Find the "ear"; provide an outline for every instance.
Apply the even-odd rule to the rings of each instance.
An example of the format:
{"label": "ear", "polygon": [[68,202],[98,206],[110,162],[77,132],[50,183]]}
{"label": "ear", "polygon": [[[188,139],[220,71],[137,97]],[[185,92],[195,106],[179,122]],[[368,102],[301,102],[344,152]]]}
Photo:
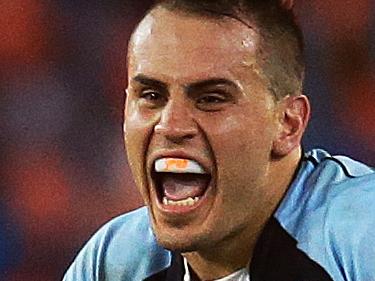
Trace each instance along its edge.
{"label": "ear", "polygon": [[305,130],[310,117],[310,103],[307,97],[303,95],[299,95],[297,96],[289,96],[285,98],[280,105],[280,118],[279,120],[280,124],[279,131],[273,143],[273,148],[272,152],[275,157],[281,157],[285,156],[291,152],[296,148],[300,146],[302,137]]}
{"label": "ear", "polygon": [[283,8],[287,10],[289,10],[293,9],[295,2],[294,4],[294,0],[280,0],[280,3]]}

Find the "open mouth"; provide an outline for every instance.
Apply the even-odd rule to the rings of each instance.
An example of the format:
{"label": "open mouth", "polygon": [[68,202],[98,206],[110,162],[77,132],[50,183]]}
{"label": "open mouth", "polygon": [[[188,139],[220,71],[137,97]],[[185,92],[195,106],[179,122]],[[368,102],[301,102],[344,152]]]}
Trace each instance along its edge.
{"label": "open mouth", "polygon": [[199,203],[204,197],[210,185],[211,179],[211,174],[205,171],[199,163],[193,160],[177,158],[162,158],[155,161],[152,173],[152,177],[156,188],[158,199],[164,208],[189,207],[193,207]]}

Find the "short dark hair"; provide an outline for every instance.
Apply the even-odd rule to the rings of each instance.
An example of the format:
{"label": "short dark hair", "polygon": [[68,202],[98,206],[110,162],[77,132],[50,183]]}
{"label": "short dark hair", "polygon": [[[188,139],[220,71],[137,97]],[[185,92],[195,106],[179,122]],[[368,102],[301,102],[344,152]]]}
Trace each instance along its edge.
{"label": "short dark hair", "polygon": [[[285,96],[301,93],[304,75],[303,42],[303,36],[301,30],[297,24],[292,9],[282,4],[280,0],[205,0],[201,1],[191,0],[163,0],[155,2],[153,8],[162,7],[172,11],[176,10],[195,15],[213,18],[219,18],[230,17],[240,21],[248,26],[252,28],[251,24],[255,24],[259,31],[261,36],[261,47],[258,51],[258,56],[259,60],[269,84],[269,90],[279,99]],[[268,51],[269,55],[265,57],[264,50]]]}

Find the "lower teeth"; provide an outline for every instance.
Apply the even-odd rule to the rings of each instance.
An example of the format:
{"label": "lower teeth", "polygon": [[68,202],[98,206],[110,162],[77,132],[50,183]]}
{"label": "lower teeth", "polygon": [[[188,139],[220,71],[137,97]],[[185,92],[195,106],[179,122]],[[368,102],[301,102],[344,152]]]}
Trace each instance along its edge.
{"label": "lower teeth", "polygon": [[192,206],[199,201],[200,197],[194,197],[194,199],[190,197],[186,199],[176,201],[168,199],[165,196],[163,199],[163,204],[166,205],[184,206]]}

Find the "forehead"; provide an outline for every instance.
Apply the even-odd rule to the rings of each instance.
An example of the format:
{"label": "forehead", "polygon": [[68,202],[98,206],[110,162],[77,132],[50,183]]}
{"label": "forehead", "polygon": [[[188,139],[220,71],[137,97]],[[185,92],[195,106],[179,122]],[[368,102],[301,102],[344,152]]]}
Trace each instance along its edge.
{"label": "forehead", "polygon": [[176,11],[172,11],[162,8],[157,8],[145,17],[134,33],[129,48],[129,74],[143,73],[154,76],[156,75],[169,77],[173,72],[173,79],[187,79],[202,78],[202,76],[218,75],[223,76],[229,75],[235,68],[252,67],[256,64],[256,54],[259,43],[259,35],[255,28],[246,25],[238,20],[228,17],[217,19],[200,16],[189,15]]}

